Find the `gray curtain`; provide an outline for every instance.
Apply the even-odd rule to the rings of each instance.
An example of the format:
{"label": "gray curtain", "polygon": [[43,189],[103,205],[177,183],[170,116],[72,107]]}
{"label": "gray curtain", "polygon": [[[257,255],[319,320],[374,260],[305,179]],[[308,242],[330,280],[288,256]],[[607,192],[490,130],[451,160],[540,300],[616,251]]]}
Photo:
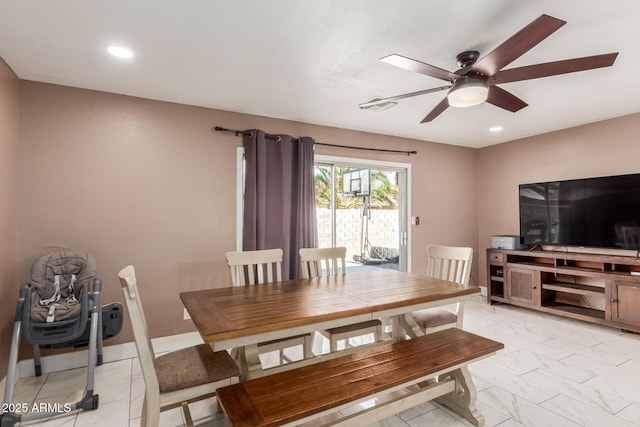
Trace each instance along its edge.
{"label": "gray curtain", "polygon": [[242,137],[245,151],[245,181],[243,227],[243,250],[254,250],[280,248],[284,251],[282,270],[284,280],[301,277],[298,250],[304,247],[317,247],[317,230],[315,202],[313,139],[309,137],[293,138],[287,135],[268,135],[259,130],[253,130]]}

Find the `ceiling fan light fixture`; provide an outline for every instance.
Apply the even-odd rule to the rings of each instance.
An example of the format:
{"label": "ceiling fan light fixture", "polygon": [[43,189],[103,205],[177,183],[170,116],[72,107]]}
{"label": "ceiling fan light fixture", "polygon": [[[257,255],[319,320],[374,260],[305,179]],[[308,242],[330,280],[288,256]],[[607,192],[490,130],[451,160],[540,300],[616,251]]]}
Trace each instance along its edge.
{"label": "ceiling fan light fixture", "polygon": [[463,108],[478,105],[486,101],[488,96],[488,87],[485,81],[476,78],[457,79],[456,81],[448,93],[447,98],[450,107],[454,107]]}

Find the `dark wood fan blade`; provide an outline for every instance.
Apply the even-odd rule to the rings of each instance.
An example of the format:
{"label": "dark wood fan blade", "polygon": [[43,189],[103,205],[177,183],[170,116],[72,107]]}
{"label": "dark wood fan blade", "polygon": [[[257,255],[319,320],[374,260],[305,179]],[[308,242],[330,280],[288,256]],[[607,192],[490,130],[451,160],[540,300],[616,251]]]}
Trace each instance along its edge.
{"label": "dark wood fan blade", "polygon": [[484,57],[477,62],[473,69],[487,76],[491,76],[538,44],[566,23],[565,21],[543,14],[504,42]]}
{"label": "dark wood fan blade", "polygon": [[446,70],[406,57],[397,54],[393,54],[379,59],[379,60],[404,69],[415,72],[443,80],[452,81],[458,78],[459,76]]}
{"label": "dark wood fan blade", "polygon": [[429,113],[421,122],[422,123],[429,122],[436,118],[438,116],[443,112],[449,107],[448,99],[446,97],[433,109]]}
{"label": "dark wood fan blade", "polygon": [[446,90],[453,86],[450,85],[434,88],[413,92],[395,96],[381,99],[378,99],[357,105],[361,108],[365,108],[381,104],[392,102],[411,97],[413,97],[430,93]]}
{"label": "dark wood fan blade", "polygon": [[520,81],[576,72],[612,66],[617,57],[618,53],[606,54],[558,61],[521,67],[500,71],[493,77],[488,80],[488,84],[499,84]]}
{"label": "dark wood fan blade", "polygon": [[490,86],[489,89],[488,97],[486,102],[490,103],[496,106],[512,112],[516,112],[523,108],[529,105],[523,101],[519,98],[503,89],[497,86]]}

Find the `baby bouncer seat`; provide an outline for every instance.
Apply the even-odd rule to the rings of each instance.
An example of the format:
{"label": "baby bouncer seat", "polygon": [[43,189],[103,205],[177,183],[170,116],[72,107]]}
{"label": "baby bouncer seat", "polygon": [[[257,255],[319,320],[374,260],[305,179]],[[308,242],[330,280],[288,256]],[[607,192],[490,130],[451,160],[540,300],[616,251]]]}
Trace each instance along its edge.
{"label": "baby bouncer seat", "polygon": [[[97,275],[97,266],[93,257],[85,252],[68,249],[63,249],[42,256],[35,261],[31,270],[31,282],[20,287],[14,323],[3,407],[11,409],[3,413],[0,419],[0,427],[11,426],[18,422],[44,418],[81,409],[89,410],[98,408],[98,394],[94,394],[94,366],[102,364],[102,348],[103,334],[107,338],[118,334],[122,325],[122,307],[118,302],[101,308],[101,282]],[[14,383],[21,332],[27,342],[33,345],[35,376],[43,374],[40,359],[40,347],[53,348],[88,346],[88,359],[87,382],[84,395],[78,402],[48,406],[51,411],[45,412],[38,410],[29,411],[29,404],[20,401],[19,411],[11,410]]]}

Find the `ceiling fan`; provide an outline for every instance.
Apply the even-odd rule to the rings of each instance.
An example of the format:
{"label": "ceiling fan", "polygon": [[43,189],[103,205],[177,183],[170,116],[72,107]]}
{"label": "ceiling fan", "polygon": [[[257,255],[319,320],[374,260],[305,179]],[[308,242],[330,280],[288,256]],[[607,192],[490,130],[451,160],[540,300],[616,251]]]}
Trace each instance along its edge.
{"label": "ceiling fan", "polygon": [[384,57],[379,60],[404,69],[447,81],[449,85],[404,94],[382,99],[376,99],[359,105],[360,109],[386,105],[402,99],[445,90],[449,90],[447,95],[420,123],[430,122],[449,107],[469,107],[486,102],[515,113],[529,104],[496,85],[611,66],[619,53],[612,53],[544,63],[502,70],[506,66],[535,46],[566,23],[562,20],[543,14],[505,41],[491,52],[479,60],[479,52],[474,50],[465,51],[457,55],[457,63],[461,68],[452,72],[410,58],[395,54]]}

